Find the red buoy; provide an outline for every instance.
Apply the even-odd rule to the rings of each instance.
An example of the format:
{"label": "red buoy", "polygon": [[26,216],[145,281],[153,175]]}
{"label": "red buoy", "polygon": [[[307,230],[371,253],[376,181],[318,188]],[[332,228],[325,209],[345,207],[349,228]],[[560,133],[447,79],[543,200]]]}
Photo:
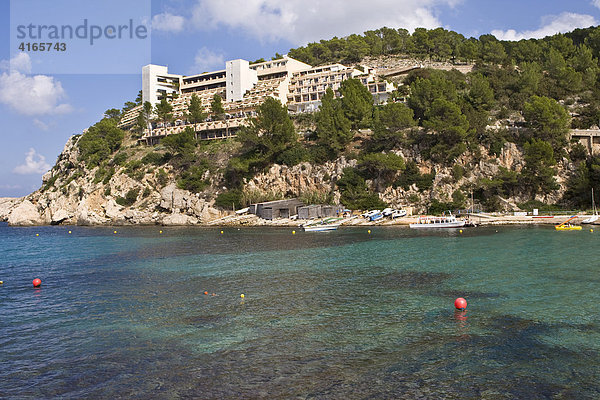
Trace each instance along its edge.
{"label": "red buoy", "polygon": [[467,306],[467,301],[463,298],[457,298],[454,303],[456,309],[461,310],[465,310]]}
{"label": "red buoy", "polygon": [[41,279],[37,278],[35,278],[32,282],[34,287],[40,287],[42,282],[41,283]]}

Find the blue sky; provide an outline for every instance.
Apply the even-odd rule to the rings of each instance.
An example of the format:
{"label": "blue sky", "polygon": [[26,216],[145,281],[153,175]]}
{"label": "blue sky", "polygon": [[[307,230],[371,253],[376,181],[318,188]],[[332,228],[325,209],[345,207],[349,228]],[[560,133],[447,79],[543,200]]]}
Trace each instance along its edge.
{"label": "blue sky", "polygon": [[[13,0],[11,19],[11,0],[0,0],[0,131],[2,139],[0,150],[0,197],[23,196],[39,188],[42,176],[54,163],[68,138],[99,120],[106,109],[122,107],[124,102],[134,100],[141,87],[141,66],[148,60],[154,64],[168,65],[170,72],[188,74],[223,68],[225,59],[241,58],[251,60],[270,57],[311,41],[356,33],[385,26],[412,30],[417,27],[435,28],[439,26],[459,32],[468,37],[490,33],[507,40],[544,36],[577,28],[600,24],[600,0],[547,1],[431,0],[372,0],[367,2],[351,0],[186,0],[64,0]],[[136,25],[145,24],[152,32],[145,41],[99,39],[99,44],[85,48],[81,42],[68,41],[71,52],[44,55],[19,51],[14,23],[22,20],[37,24],[80,24],[84,18],[103,27],[132,19]],[[92,61],[97,70],[90,73]],[[54,11],[44,9],[54,6]]]}

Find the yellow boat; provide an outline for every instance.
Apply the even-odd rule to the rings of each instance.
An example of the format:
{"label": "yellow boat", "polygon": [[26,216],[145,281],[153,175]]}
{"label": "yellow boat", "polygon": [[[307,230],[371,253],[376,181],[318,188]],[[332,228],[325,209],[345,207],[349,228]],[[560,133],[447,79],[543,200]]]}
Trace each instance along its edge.
{"label": "yellow boat", "polygon": [[565,224],[567,225],[557,225],[556,224],[555,229],[560,231],[577,230],[582,230],[582,227],[577,225]]}
{"label": "yellow boat", "polygon": [[559,231],[581,230],[582,230],[582,227],[578,225],[573,225],[568,222],[574,219],[578,217],[577,216],[573,216],[568,219],[562,223],[558,225],[555,225],[555,229]]}

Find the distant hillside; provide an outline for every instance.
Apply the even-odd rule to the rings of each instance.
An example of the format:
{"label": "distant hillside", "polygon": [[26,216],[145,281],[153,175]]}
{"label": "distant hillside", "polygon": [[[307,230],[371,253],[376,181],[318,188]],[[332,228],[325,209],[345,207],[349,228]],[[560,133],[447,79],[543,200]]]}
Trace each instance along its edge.
{"label": "distant hillside", "polygon": [[[500,42],[488,34],[473,40],[443,29],[417,30],[413,33],[384,29],[313,44],[289,51],[291,56],[313,64],[341,61],[362,64],[386,72],[404,63],[420,66],[399,77],[390,77],[400,84],[388,104],[374,104],[372,94],[358,80],[346,79],[340,86],[341,99],[328,91],[318,112],[290,115],[285,107],[270,96],[257,110],[257,117],[232,140],[198,141],[190,124],[182,133],[167,136],[157,145],[151,147],[138,143],[139,131],[121,131],[117,126],[126,111],[140,104],[141,99],[126,103],[124,110],[108,109],[104,119],[69,141],[52,170],[44,176],[44,187],[19,202],[1,203],[0,218],[15,224],[40,223],[118,224],[207,224],[229,212],[254,202],[295,196],[307,203],[333,203],[356,209],[410,206],[418,212],[432,213],[468,207],[472,195],[477,207],[489,211],[590,207],[591,188],[600,189],[600,160],[597,142],[589,149],[571,138],[570,129],[587,129],[596,126],[600,118],[599,27],[536,40]],[[463,73],[451,66],[474,61]],[[168,110],[161,115],[162,121],[170,118]],[[420,68],[422,63],[436,68]]]}
{"label": "distant hillside", "polygon": [[349,64],[358,63],[367,56],[374,57],[394,55],[400,55],[423,60],[451,60],[457,62],[472,62],[502,64],[520,64],[524,62],[544,62],[549,56],[549,49],[556,49],[566,60],[573,56],[576,48],[590,49],[592,57],[597,58],[600,54],[600,27],[592,27],[584,29],[577,29],[570,33],[553,35],[540,40],[536,39],[522,40],[517,42],[509,41],[500,41],[490,34],[483,35],[478,38],[466,38],[462,34],[442,28],[431,29],[418,28],[411,34],[405,29],[395,29],[384,27],[376,30],[367,31],[363,34],[354,34],[341,38],[334,38],[311,43],[305,46],[289,50],[289,56],[312,65],[340,62]]}

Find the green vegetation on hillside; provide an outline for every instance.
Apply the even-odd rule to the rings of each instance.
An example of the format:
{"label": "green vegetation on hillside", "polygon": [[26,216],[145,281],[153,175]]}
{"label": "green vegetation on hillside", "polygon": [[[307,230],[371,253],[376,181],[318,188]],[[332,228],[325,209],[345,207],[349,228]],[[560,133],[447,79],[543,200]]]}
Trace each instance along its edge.
{"label": "green vegetation on hillside", "polygon": [[[415,69],[401,80],[396,80],[397,89],[388,105],[375,104],[369,90],[356,79],[345,80],[339,89],[340,97],[328,88],[318,112],[291,116],[278,100],[269,97],[257,110],[257,116],[230,141],[199,144],[195,127],[206,118],[198,98],[193,96],[184,116],[192,125],[179,134],[166,136],[153,150],[135,146],[135,136],[127,137],[116,125],[125,112],[142,103],[141,96],[121,109],[106,110],[104,118],[78,139],[79,159],[87,168],[98,167],[93,181],[107,183],[119,170],[136,179],[154,171],[158,187],[166,185],[168,174],[174,174],[179,187],[211,197],[218,191],[217,206],[236,209],[260,197],[246,191],[245,182],[257,174],[267,171],[274,163],[293,166],[303,162],[321,164],[343,156],[348,160],[356,160],[353,168],[346,168],[340,179],[326,178],[340,192],[342,204],[352,208],[383,207],[379,194],[389,187],[400,188],[410,193],[409,201],[419,201],[431,210],[462,206],[471,190],[483,207],[494,211],[504,198],[516,198],[530,205],[558,189],[557,172],[570,170],[567,187],[562,205],[588,207],[591,187],[600,189],[600,158],[588,155],[585,147],[568,141],[569,128],[588,129],[600,121],[600,27],[593,27],[538,40],[500,41],[491,35],[469,38],[441,28],[431,30],[417,29],[411,34],[405,30],[384,28],[342,38],[334,38],[291,50],[289,56],[314,65],[337,62],[358,64],[366,57],[395,56],[450,63],[475,63],[472,73],[464,74],[456,70]],[[523,160],[516,171],[494,166],[494,175],[474,179],[470,169],[489,156],[500,156],[509,146],[521,152]],[[153,107],[145,103],[136,124],[137,134],[152,121],[165,124],[173,120],[173,107],[165,100]],[[414,194],[432,191],[434,181],[462,185],[442,202]],[[210,104],[213,118],[225,118],[222,99],[216,95]],[[129,193],[117,201],[124,204],[136,201],[140,193]],[[302,193],[262,195],[274,198]],[[318,193],[319,198],[332,199],[331,193]],[[443,179],[435,171],[444,171]]]}
{"label": "green vegetation on hillside", "polygon": [[85,162],[90,169],[98,165],[119,149],[124,138],[124,132],[117,127],[117,119],[108,117],[103,119],[88,129],[79,139],[78,144],[80,151],[79,160]]}

